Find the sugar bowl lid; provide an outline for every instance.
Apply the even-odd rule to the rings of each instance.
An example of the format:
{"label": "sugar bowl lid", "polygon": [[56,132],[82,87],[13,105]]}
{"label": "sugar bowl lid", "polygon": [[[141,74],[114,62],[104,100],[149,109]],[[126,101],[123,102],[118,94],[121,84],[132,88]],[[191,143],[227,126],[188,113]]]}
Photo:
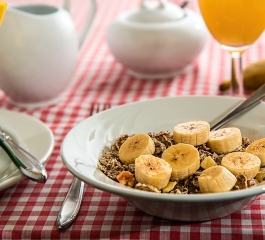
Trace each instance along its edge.
{"label": "sugar bowl lid", "polygon": [[160,23],[179,20],[183,18],[185,15],[185,11],[180,7],[174,4],[166,2],[168,1],[166,0],[150,1],[142,0],[140,8],[135,11],[134,12],[134,13],[130,15],[129,20],[133,22],[144,23]]}

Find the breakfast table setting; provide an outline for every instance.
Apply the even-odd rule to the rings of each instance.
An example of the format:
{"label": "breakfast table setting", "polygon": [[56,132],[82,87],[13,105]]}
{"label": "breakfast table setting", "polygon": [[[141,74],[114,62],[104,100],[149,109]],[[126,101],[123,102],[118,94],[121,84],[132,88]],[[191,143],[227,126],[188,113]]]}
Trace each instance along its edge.
{"label": "breakfast table setting", "polygon": [[248,110],[223,124],[240,128],[243,137],[248,137],[252,140],[265,138],[265,112],[263,83],[265,79],[265,34],[260,30],[255,39],[247,40],[243,47],[237,48],[219,38],[206,17],[204,22],[201,12],[206,15],[203,0],[193,1],[169,0],[73,0],[8,0],[3,11],[0,5],[0,83],[0,239],[206,239],[256,239],[265,239],[265,188],[262,181],[256,186],[241,190],[222,193],[196,194],[173,194],[149,192],[130,188],[107,177],[98,167],[98,162],[103,152],[110,148],[117,138],[125,134],[171,132],[176,124],[194,120],[206,120],[211,126],[252,95],[255,90],[260,89],[254,104],[248,103]]}

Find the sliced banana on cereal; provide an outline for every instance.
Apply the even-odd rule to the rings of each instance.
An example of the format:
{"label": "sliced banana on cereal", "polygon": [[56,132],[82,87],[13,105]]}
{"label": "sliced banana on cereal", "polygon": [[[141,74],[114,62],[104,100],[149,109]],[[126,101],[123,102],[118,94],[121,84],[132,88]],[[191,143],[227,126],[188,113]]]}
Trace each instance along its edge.
{"label": "sliced banana on cereal", "polygon": [[206,169],[213,166],[215,166],[218,164],[211,158],[213,157],[208,156],[206,157],[202,160],[202,161],[200,165],[203,169]]}
{"label": "sliced banana on cereal", "polygon": [[170,164],[172,168],[171,180],[173,181],[177,181],[185,179],[192,175],[199,169],[200,165],[200,159],[198,150],[192,145],[188,144],[180,143],[179,144],[173,145],[168,148],[163,152],[162,157],[162,158]]}
{"label": "sliced banana on cereal", "polygon": [[258,173],[260,169],[261,161],[258,157],[252,154],[245,152],[233,152],[226,155],[222,158],[221,165],[228,169],[231,172],[236,176],[239,175],[243,175],[248,179],[254,178]]}
{"label": "sliced banana on cereal", "polygon": [[184,123],[179,124],[174,127],[173,131],[173,135],[175,143],[183,143],[190,144],[194,146],[197,146],[203,144],[207,142],[209,138],[210,128],[210,126],[208,122],[199,120],[194,120],[196,121],[191,121]]}
{"label": "sliced banana on cereal", "polygon": [[201,172],[200,176],[198,178],[198,182],[200,190],[203,193],[212,193],[227,192],[231,190],[233,188],[237,181],[236,177],[228,170],[225,167],[221,166],[212,166]]}
{"label": "sliced banana on cereal", "polygon": [[246,148],[246,152],[253,154],[258,157],[260,158],[261,162],[261,166],[264,167],[265,165],[265,138],[263,138],[258,140],[257,140],[253,142]]}
{"label": "sliced banana on cereal", "polygon": [[145,184],[145,185],[152,186],[160,190],[166,187],[168,184],[172,171],[172,169],[170,165],[164,160],[160,158],[156,157],[152,155],[141,155],[135,159],[135,177],[138,183]]}
{"label": "sliced banana on cereal", "polygon": [[177,183],[176,181],[172,182],[173,181],[169,181],[167,186],[164,188],[162,190],[163,193],[168,193],[174,189]]}
{"label": "sliced banana on cereal", "polygon": [[262,169],[261,167],[258,173],[255,177],[255,179],[259,182],[260,182],[264,181],[265,177],[265,168],[263,167]]}
{"label": "sliced banana on cereal", "polygon": [[154,142],[151,137],[148,134],[142,133],[131,136],[127,139],[121,146],[119,150],[119,157],[122,163],[125,164],[130,164],[135,162],[135,159],[141,155],[153,154],[155,150],[155,146]]}
{"label": "sliced banana on cereal", "polygon": [[210,132],[210,136],[208,141],[207,144],[210,148],[211,152],[214,152],[219,154],[232,152],[238,148],[242,145],[242,138],[240,129],[235,127],[230,127],[228,128],[223,128],[213,131]]}

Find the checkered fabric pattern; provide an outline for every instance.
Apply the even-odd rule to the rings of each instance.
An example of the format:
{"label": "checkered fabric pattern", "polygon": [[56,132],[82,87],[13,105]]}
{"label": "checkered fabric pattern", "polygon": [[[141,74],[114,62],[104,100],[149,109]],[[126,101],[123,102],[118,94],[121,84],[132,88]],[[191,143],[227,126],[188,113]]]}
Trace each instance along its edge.
{"label": "checkered fabric pattern", "polygon": [[[265,198],[263,194],[244,210],[223,218],[205,222],[184,222],[170,221],[147,215],[129,204],[121,197],[98,190],[86,184],[83,202],[77,219],[71,227],[64,231],[57,230],[55,222],[57,215],[66,194],[71,184],[73,177],[64,166],[60,157],[60,146],[64,137],[73,126],[90,115],[92,103],[102,103],[102,111],[104,102],[115,106],[145,99],[168,96],[199,95],[219,95],[219,84],[230,77],[230,56],[209,36],[205,48],[196,60],[181,74],[174,79],[162,80],[152,80],[136,79],[127,74],[127,69],[115,60],[108,48],[106,41],[106,32],[109,25],[119,13],[139,6],[141,0],[98,0],[98,9],[95,21],[79,54],[78,62],[74,73],[58,104],[42,108],[31,110],[15,106],[9,103],[6,94],[0,90],[0,107],[3,108],[26,113],[39,119],[49,126],[55,137],[55,147],[45,166],[50,176],[45,185],[35,183],[29,180],[25,179],[13,186],[0,192],[0,239],[184,239],[203,239],[228,240],[237,239],[248,240],[253,239],[258,240],[265,239]],[[77,30],[80,31],[89,7],[89,0],[76,0],[71,2],[71,11]],[[258,41],[244,54],[243,59],[244,66],[265,57],[265,40],[263,34]],[[62,5],[62,1],[50,0],[10,0],[8,5],[40,2],[50,4]],[[196,5],[193,1],[188,7],[197,10]],[[182,1],[170,1],[177,3]]]}

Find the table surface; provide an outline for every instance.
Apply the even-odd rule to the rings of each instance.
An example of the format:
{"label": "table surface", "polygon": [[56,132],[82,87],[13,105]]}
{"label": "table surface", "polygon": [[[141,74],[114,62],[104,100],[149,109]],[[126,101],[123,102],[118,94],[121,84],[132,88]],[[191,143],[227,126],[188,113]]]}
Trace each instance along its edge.
{"label": "table surface", "polygon": [[[98,190],[86,184],[82,205],[77,219],[71,227],[64,231],[58,230],[55,223],[57,215],[66,194],[72,181],[73,177],[64,165],[60,157],[60,146],[63,139],[69,130],[79,122],[89,116],[92,103],[110,104],[114,106],[145,99],[150,99],[158,97],[192,95],[219,95],[219,84],[225,79],[229,79],[230,69],[230,57],[209,35],[205,47],[197,59],[193,62],[179,75],[174,78],[165,80],[155,80],[137,79],[127,74],[128,70],[115,60],[108,48],[106,40],[106,32],[109,25],[118,14],[126,10],[139,6],[140,0],[98,0],[98,11],[90,32],[79,54],[77,65],[74,73],[58,104],[36,109],[29,109],[18,107],[9,103],[6,95],[0,89],[0,108],[26,113],[39,119],[49,126],[55,136],[55,147],[45,166],[50,177],[44,185],[25,179],[13,186],[0,192],[0,238],[5,239],[124,239],[185,239],[264,239],[265,233],[265,195],[261,196],[245,209],[223,218],[210,221],[194,223],[171,221],[150,216],[131,206],[121,197]],[[265,57],[265,47],[264,34],[243,56],[243,67]],[[89,1],[74,0],[71,11],[77,30],[80,30],[89,6]],[[21,4],[37,1],[9,0],[10,4],[16,3]],[[48,0],[39,2],[60,5],[61,1]],[[188,7],[196,10],[196,6],[192,2]]]}

